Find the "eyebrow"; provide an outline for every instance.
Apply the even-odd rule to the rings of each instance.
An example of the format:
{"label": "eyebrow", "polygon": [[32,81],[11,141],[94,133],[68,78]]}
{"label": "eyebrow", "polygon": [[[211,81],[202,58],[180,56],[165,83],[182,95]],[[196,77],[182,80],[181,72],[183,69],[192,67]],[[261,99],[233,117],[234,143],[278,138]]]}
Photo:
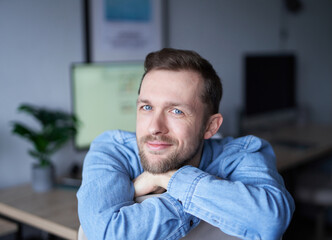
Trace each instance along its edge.
{"label": "eyebrow", "polygon": [[[192,107],[187,104],[180,103],[168,101],[169,102],[165,102],[164,105],[170,107],[183,107],[191,111],[192,109]],[[145,104],[151,104],[151,102],[150,101],[146,99],[142,99],[138,98],[137,101],[137,105],[142,103]]]}
{"label": "eyebrow", "polygon": [[141,103],[144,103],[148,104],[151,102],[149,100],[143,99],[138,98],[136,102],[137,105]]}

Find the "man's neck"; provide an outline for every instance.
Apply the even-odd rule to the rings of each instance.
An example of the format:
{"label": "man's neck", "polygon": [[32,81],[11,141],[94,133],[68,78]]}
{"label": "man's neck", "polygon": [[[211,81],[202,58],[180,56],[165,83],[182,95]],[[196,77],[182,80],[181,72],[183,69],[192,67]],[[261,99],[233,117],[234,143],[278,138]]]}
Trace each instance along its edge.
{"label": "man's neck", "polygon": [[202,142],[197,153],[192,160],[188,162],[188,165],[190,165],[198,168],[200,164],[202,156],[203,150],[204,141],[202,141]]}

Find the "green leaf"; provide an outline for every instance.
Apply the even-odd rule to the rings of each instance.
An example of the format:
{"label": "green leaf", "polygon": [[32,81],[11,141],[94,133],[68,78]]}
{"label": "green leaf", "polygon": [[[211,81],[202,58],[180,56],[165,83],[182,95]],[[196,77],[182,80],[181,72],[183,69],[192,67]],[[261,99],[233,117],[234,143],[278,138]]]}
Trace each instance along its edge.
{"label": "green leaf", "polygon": [[33,145],[34,149],[29,151],[30,155],[39,160],[40,164],[45,165],[50,164],[50,155],[52,154],[60,148],[71,138],[77,133],[79,122],[75,115],[56,110],[51,110],[31,105],[32,104],[21,104],[18,108],[19,111],[30,115],[36,119],[40,124],[40,129],[36,130],[32,129],[21,123],[17,122],[13,122],[13,126],[12,133],[20,136],[30,141]]}
{"label": "green leaf", "polygon": [[18,122],[14,122],[13,124],[12,133],[13,133],[28,139],[31,140],[36,134],[36,132],[23,124]]}

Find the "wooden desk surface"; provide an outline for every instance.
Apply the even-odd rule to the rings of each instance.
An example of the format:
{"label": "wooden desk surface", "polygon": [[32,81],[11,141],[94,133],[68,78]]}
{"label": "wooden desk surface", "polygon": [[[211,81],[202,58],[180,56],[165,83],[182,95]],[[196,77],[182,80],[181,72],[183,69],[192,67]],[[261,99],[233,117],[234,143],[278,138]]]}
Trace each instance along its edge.
{"label": "wooden desk surface", "polygon": [[33,191],[30,185],[14,187],[0,190],[0,213],[10,218],[37,228],[66,239],[77,239],[77,234],[79,226],[79,222],[77,212],[77,206],[76,191],[69,189],[55,189],[49,192],[43,193],[37,193]]}
{"label": "wooden desk surface", "polygon": [[256,135],[269,141],[272,145],[277,158],[277,166],[279,171],[285,170],[304,164],[308,162],[332,153],[332,125],[308,125],[304,126],[290,126],[279,128],[268,133],[256,133]]}
{"label": "wooden desk surface", "polygon": [[0,218],[0,237],[6,235],[13,233],[14,233],[18,230],[17,225],[11,222],[4,220]]}

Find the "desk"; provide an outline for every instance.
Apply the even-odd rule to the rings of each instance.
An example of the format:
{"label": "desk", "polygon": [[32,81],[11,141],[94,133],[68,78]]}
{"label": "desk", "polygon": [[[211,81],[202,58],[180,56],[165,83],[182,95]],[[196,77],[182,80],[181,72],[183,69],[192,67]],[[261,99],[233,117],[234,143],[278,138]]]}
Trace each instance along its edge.
{"label": "desk", "polygon": [[281,127],[269,132],[258,132],[253,134],[267,140],[271,143],[275,152],[277,159],[277,167],[279,171],[283,171],[308,163],[313,160],[332,154],[332,125],[312,125],[298,126],[287,126]]}
{"label": "desk", "polygon": [[0,218],[0,237],[5,235],[17,232],[18,228],[17,228],[16,224],[6,221]]}
{"label": "desk", "polygon": [[77,206],[76,191],[69,189],[55,189],[49,192],[43,193],[35,193],[30,185],[24,185],[26,186],[21,186],[0,190],[0,214],[8,218],[21,223],[29,225],[57,236],[66,239],[77,239],[77,233],[79,226],[79,222],[77,212]]}

